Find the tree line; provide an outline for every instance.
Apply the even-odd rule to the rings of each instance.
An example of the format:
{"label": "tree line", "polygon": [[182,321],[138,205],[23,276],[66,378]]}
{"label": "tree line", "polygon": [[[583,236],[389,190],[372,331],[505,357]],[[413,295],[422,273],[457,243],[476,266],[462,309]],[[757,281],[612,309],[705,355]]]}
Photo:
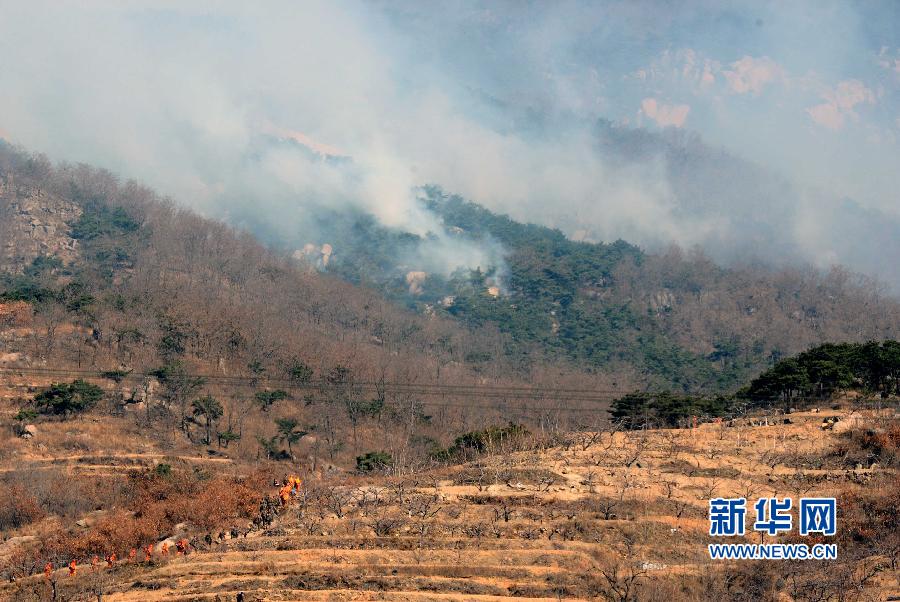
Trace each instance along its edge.
{"label": "tree line", "polygon": [[626,428],[663,427],[685,426],[689,421],[734,415],[753,408],[777,406],[786,410],[819,401],[825,401],[842,392],[852,391],[884,398],[900,395],[900,341],[889,340],[860,343],[827,343],[808,350],[794,357],[782,359],[733,394],[712,397],[674,393],[670,391],[630,393],[615,400],[611,408],[611,415]]}

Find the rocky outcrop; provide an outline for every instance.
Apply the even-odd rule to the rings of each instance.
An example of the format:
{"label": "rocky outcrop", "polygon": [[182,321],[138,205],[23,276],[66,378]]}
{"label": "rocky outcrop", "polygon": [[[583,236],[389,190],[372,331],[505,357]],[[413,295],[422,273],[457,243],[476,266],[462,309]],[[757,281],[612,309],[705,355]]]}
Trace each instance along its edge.
{"label": "rocky outcrop", "polygon": [[19,273],[38,256],[55,256],[65,264],[71,263],[78,255],[77,240],[72,238],[70,224],[79,218],[82,211],[77,204],[60,198],[34,186],[18,185],[10,180],[0,179],[0,270]]}
{"label": "rocky outcrop", "polygon": [[676,296],[670,291],[665,289],[655,293],[650,297],[649,304],[650,310],[657,315],[670,312],[676,307]]}
{"label": "rocky outcrop", "polygon": [[408,286],[409,294],[418,296],[424,292],[423,285],[427,277],[427,273],[423,271],[411,271],[406,274],[405,280]]}

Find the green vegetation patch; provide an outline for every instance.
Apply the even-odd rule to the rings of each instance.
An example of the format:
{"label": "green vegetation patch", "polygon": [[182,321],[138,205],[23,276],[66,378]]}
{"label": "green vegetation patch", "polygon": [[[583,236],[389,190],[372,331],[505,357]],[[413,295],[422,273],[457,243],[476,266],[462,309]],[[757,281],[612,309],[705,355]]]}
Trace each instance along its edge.
{"label": "green vegetation patch", "polygon": [[69,383],[55,383],[35,396],[34,401],[35,406],[40,413],[54,415],[67,415],[85,411],[93,407],[103,396],[103,391],[100,387],[79,379]]}

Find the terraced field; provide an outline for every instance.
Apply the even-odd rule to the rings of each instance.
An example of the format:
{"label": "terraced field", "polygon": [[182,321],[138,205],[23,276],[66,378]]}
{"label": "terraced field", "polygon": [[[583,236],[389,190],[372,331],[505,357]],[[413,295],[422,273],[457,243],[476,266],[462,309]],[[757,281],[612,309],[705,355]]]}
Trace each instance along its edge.
{"label": "terraced field", "polygon": [[[273,599],[327,598],[334,593],[358,599],[426,599],[451,595],[492,599],[513,595],[533,599],[554,599],[570,575],[587,572],[593,563],[588,551],[573,545],[550,551],[540,544],[499,538],[481,549],[471,549],[467,541],[430,542],[429,549],[417,549],[418,541],[400,538],[380,539],[324,539],[296,538],[289,535],[256,542],[251,539],[237,551],[198,553],[192,558],[155,569],[142,579],[140,587],[110,598],[115,600],[180,599],[227,599],[240,591],[246,592],[250,599]],[[287,549],[271,550],[270,545]]]}
{"label": "terraced field", "polygon": [[[11,599],[51,599],[54,583],[57,599],[129,601],[178,600],[258,600],[490,600],[513,597],[536,600],[581,599],[627,599],[638,591],[643,599],[731,598],[720,575],[726,567],[708,560],[706,507],[710,497],[820,494],[861,491],[886,474],[882,467],[849,466],[832,453],[846,428],[873,425],[886,417],[832,412],[846,427],[822,430],[824,413],[795,414],[768,426],[707,424],[691,430],[576,434],[559,446],[501,454],[488,453],[469,463],[401,477],[347,476],[332,480],[308,479],[298,496],[267,525],[218,534],[188,530],[192,548],[187,556],[161,555],[159,544],[150,562],[121,560],[108,569],[81,564],[74,578],[65,570],[19,580],[0,589],[0,594]],[[897,573],[883,569],[854,586],[872,599],[884,599],[898,591]],[[802,580],[806,567],[792,568]],[[847,579],[857,574],[851,566]]]}

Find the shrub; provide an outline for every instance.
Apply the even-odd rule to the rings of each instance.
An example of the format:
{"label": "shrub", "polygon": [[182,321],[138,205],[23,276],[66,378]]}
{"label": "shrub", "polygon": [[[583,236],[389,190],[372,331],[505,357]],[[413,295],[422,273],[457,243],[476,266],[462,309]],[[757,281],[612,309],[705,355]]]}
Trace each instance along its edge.
{"label": "shrub", "polygon": [[95,203],[87,203],[81,216],[71,225],[72,237],[81,240],[91,240],[99,237],[134,232],[139,228],[140,224],[130,216],[124,208],[120,207],[113,208]]}
{"label": "shrub", "polygon": [[21,408],[18,412],[14,417],[15,420],[21,422],[28,422],[34,420],[39,415],[36,411],[30,408]]}
{"label": "shrub", "polygon": [[94,406],[103,396],[102,388],[79,379],[69,384],[55,383],[35,396],[34,403],[39,412],[46,414],[59,415],[66,415],[87,410]]}
{"label": "shrub", "polygon": [[357,456],[356,463],[357,470],[361,472],[371,472],[377,470],[381,470],[391,466],[393,462],[392,457],[389,453],[381,451],[376,452],[369,452],[363,455]]}
{"label": "shrub", "polygon": [[274,390],[270,391],[258,391],[255,395],[255,399],[263,411],[268,411],[269,408],[277,402],[289,397],[288,392],[281,390]]}
{"label": "shrub", "polygon": [[510,422],[509,426],[501,427],[493,426],[483,430],[470,432],[456,438],[452,449],[457,451],[470,450],[481,452],[491,447],[500,446],[513,440],[519,440],[530,433],[527,430],[524,426]]}
{"label": "shrub", "polygon": [[101,476],[80,475],[77,479],[72,479],[66,470],[56,467],[42,467],[23,463],[17,470],[4,476],[4,481],[7,486],[15,490],[27,491],[29,496],[33,496],[42,512],[74,520],[95,509],[116,506],[122,504],[127,496],[124,479]]}
{"label": "shrub", "polygon": [[239,434],[234,432],[230,430],[225,431],[221,431],[217,433],[217,437],[219,446],[227,448],[230,442],[238,440],[241,438]]}
{"label": "shrub", "polygon": [[453,445],[445,449],[433,447],[429,450],[428,455],[431,460],[441,462],[447,462],[472,453],[481,453],[492,449],[497,450],[508,449],[521,443],[530,433],[525,427],[519,424],[511,423],[504,427],[492,426],[482,430],[468,432],[456,438]]}
{"label": "shrub", "polygon": [[287,372],[291,380],[299,384],[309,383],[312,379],[313,373],[313,369],[301,360],[293,360],[287,367]]}
{"label": "shrub", "polygon": [[0,301],[11,302],[18,301],[22,301],[33,304],[57,300],[59,293],[42,285],[36,280],[27,276],[15,276],[3,275],[0,279],[0,286],[3,290],[0,293]]}
{"label": "shrub", "polygon": [[633,392],[615,400],[610,411],[614,419],[619,420],[624,428],[631,429],[650,427],[677,427],[684,424],[690,417],[707,418],[725,415],[733,404],[729,399],[722,397],[708,398],[675,394],[668,392],[653,393],[649,392]]}
{"label": "shrub", "polygon": [[112,511],[87,531],[58,530],[42,538],[39,551],[41,558],[56,564],[66,563],[72,559],[85,559],[94,554],[103,555],[114,552],[122,556],[131,548],[137,548],[170,535],[175,524],[188,521],[202,533],[244,524],[256,515],[262,496],[260,492],[270,477],[261,473],[242,478],[224,476],[205,478],[193,472],[170,470],[167,476],[161,476],[158,469],[151,471],[130,473],[127,484],[129,493],[127,505],[134,513],[124,510]]}
{"label": "shrub", "polygon": [[63,268],[63,263],[57,256],[46,256],[42,255],[35,258],[30,266],[25,267],[23,271],[24,274],[29,277],[37,277],[47,272],[51,272]]}
{"label": "shrub", "polygon": [[130,374],[131,370],[110,370],[106,371],[103,371],[100,373],[101,377],[111,380],[117,383],[120,383],[126,377]]}
{"label": "shrub", "polygon": [[16,529],[40,519],[45,515],[40,507],[37,499],[25,487],[20,484],[7,485],[3,484],[0,488],[0,530]]}
{"label": "shrub", "polygon": [[896,464],[900,458],[900,426],[895,424],[889,426],[886,430],[864,429],[847,431],[843,436],[841,441],[831,455],[843,457],[844,465],[851,466],[857,464],[862,464],[868,466],[876,462],[888,467]]}

